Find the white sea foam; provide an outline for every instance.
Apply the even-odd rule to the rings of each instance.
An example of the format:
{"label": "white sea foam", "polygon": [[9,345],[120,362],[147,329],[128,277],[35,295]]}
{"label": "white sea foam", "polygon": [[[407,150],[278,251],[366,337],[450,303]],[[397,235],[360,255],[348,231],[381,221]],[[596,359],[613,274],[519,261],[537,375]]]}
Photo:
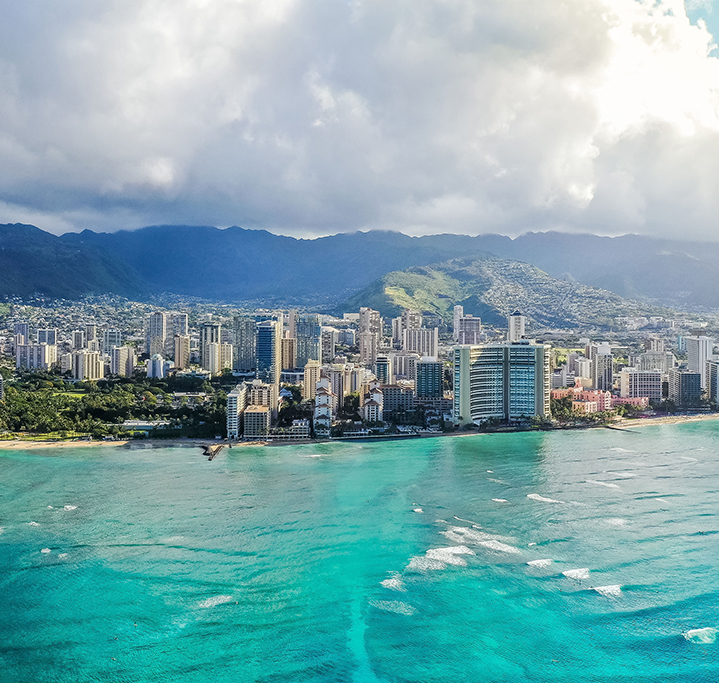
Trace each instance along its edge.
{"label": "white sea foam", "polygon": [[549,567],[553,563],[552,559],[546,558],[548,559],[540,559],[528,561],[526,565],[533,567],[544,568]]}
{"label": "white sea foam", "polygon": [[426,557],[432,560],[436,560],[445,564],[459,566],[466,566],[466,561],[460,556],[465,555],[472,555],[476,554],[472,550],[465,546],[456,546],[454,547],[447,547],[431,549],[426,552]]}
{"label": "white sea foam", "polygon": [[588,579],[590,570],[587,568],[579,568],[562,572],[563,575],[568,578],[577,580]]}
{"label": "white sea foam", "polygon": [[425,556],[416,556],[411,558],[406,568],[410,571],[421,571],[440,570],[446,567],[445,563],[437,560],[431,559]]}
{"label": "white sea foam", "polygon": [[392,576],[382,581],[381,584],[384,588],[402,592],[405,591],[404,584],[399,574],[396,573]]}
{"label": "white sea foam", "polygon": [[420,507],[418,507],[413,509],[413,512],[418,513],[423,513],[423,509]]}
{"label": "white sea foam", "polygon": [[611,451],[627,453],[635,453],[636,451],[619,447],[613,447],[609,449]]}
{"label": "white sea foam", "polygon": [[67,558],[68,554],[66,553],[61,553],[57,556],[61,559],[63,559]]}
{"label": "white sea foam", "polygon": [[493,503],[494,502],[503,503],[508,502],[507,499],[499,498],[492,498]]}
{"label": "white sea foam", "polygon": [[530,542],[529,541],[528,546],[534,546],[538,544],[535,542]]}
{"label": "white sea foam", "polygon": [[621,595],[621,585],[608,585],[606,586],[595,587],[591,590],[593,590],[601,595],[605,597],[615,597]]}
{"label": "white sea foam", "polygon": [[488,470],[485,472],[490,473],[495,473],[491,470]]}
{"label": "white sea foam", "polygon": [[0,527],[0,535],[2,535],[4,533],[5,529],[4,527]]}
{"label": "white sea foam", "polygon": [[687,641],[697,644],[711,644],[715,642],[718,634],[719,634],[719,629],[711,627],[704,627],[706,628],[694,629],[689,630],[682,634]]}
{"label": "white sea foam", "polygon": [[489,478],[488,476],[487,480],[491,482],[503,485],[508,485],[508,481],[507,483],[506,481],[494,478]]}
{"label": "white sea foam", "polygon": [[622,518],[610,518],[606,520],[606,523],[612,526],[618,527],[622,527],[626,526],[627,522],[627,520]]}
{"label": "white sea foam", "polygon": [[[686,461],[693,462],[697,462],[699,461],[695,458],[687,456],[681,456],[681,459]],[[693,450],[697,450],[699,449],[695,449]]]}
{"label": "white sea foam", "polygon": [[381,610],[393,613],[407,616],[411,616],[416,613],[416,609],[412,606],[406,603],[399,601],[371,601],[369,605]]}
{"label": "white sea foam", "polygon": [[479,545],[486,548],[497,552],[501,552],[513,554],[519,554],[520,552],[518,549],[510,545],[501,542],[494,539],[484,541],[480,541]]}
{"label": "white sea foam", "polygon": [[471,520],[460,518],[456,515],[452,517],[459,521],[465,522],[471,524],[477,528],[481,528],[481,527]]}
{"label": "white sea foam", "polygon": [[48,505],[47,508],[50,509],[54,509],[52,505]]}
{"label": "white sea foam", "polygon": [[69,511],[77,509],[78,506],[76,505],[65,505],[63,509],[67,511]]}
{"label": "white sea foam", "polygon": [[601,486],[608,488],[617,489],[621,490],[619,486],[616,484],[608,482],[604,482],[596,480],[586,480],[585,483]]}
{"label": "white sea foam", "polygon": [[40,524],[34,521],[29,522],[29,525],[35,527],[39,527],[40,525]]}
{"label": "white sea foam", "polygon": [[552,503],[561,503],[564,501],[561,501],[545,497],[535,493],[527,494],[527,498],[541,502]]}
{"label": "white sea foam", "polygon": [[198,608],[208,608],[212,607],[232,601],[234,597],[227,595],[220,595],[218,596],[214,596],[198,603]]}
{"label": "white sea foam", "polygon": [[43,548],[40,552],[43,554],[47,554],[51,553],[51,549],[49,548]]}
{"label": "white sea foam", "polygon": [[493,538],[492,536],[482,531],[471,528],[454,526],[445,531],[441,532],[447,539],[456,544],[477,543]]}

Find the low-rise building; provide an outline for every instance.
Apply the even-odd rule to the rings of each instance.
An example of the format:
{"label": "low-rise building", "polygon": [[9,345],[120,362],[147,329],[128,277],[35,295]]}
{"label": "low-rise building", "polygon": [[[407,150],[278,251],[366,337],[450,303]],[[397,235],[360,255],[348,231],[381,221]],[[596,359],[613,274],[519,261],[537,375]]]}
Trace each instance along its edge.
{"label": "low-rise building", "polygon": [[243,415],[243,438],[251,440],[260,439],[266,439],[268,435],[270,427],[270,412],[268,406],[258,405],[250,405],[245,408]]}

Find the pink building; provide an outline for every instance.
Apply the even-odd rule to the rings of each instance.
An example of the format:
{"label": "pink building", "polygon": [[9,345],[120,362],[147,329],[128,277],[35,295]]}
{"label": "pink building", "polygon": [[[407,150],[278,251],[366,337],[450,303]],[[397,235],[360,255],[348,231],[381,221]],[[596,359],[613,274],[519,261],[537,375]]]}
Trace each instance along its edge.
{"label": "pink building", "polygon": [[618,397],[612,397],[612,406],[623,404],[632,405],[637,406],[643,408],[647,408],[649,405],[649,397],[631,397],[633,398],[626,397],[622,398]]}

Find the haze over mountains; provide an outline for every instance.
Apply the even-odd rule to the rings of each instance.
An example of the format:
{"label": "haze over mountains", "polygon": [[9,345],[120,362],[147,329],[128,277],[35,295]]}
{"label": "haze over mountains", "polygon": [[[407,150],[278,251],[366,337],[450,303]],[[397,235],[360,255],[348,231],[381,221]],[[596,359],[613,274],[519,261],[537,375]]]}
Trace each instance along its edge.
{"label": "haze over mountains", "polygon": [[[68,233],[58,237],[29,225],[0,225],[0,296],[38,294],[69,298],[108,293],[144,300],[162,292],[230,302],[265,302],[269,305],[289,304],[333,307],[389,273],[458,259],[497,257],[510,261],[519,261],[535,266],[554,278],[608,290],[622,297],[678,307],[719,307],[719,243],[682,242],[632,235],[611,238],[592,235],[556,233],[527,233],[515,239],[498,235],[465,236],[449,234],[415,237],[393,232],[344,233],[311,240],[280,236],[261,230],[191,226],[158,226],[112,233]],[[494,277],[502,279],[506,269],[493,268]]]}

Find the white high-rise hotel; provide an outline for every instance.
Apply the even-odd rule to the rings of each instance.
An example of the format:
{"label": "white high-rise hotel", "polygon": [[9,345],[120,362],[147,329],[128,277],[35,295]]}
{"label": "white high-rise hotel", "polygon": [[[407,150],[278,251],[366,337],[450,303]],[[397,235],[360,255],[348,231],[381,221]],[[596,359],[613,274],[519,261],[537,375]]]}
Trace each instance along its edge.
{"label": "white high-rise hotel", "polygon": [[457,346],[454,350],[454,421],[456,425],[477,424],[492,418],[504,421],[515,421],[530,418],[534,416],[550,417],[550,346],[527,340],[521,340],[513,343]]}

